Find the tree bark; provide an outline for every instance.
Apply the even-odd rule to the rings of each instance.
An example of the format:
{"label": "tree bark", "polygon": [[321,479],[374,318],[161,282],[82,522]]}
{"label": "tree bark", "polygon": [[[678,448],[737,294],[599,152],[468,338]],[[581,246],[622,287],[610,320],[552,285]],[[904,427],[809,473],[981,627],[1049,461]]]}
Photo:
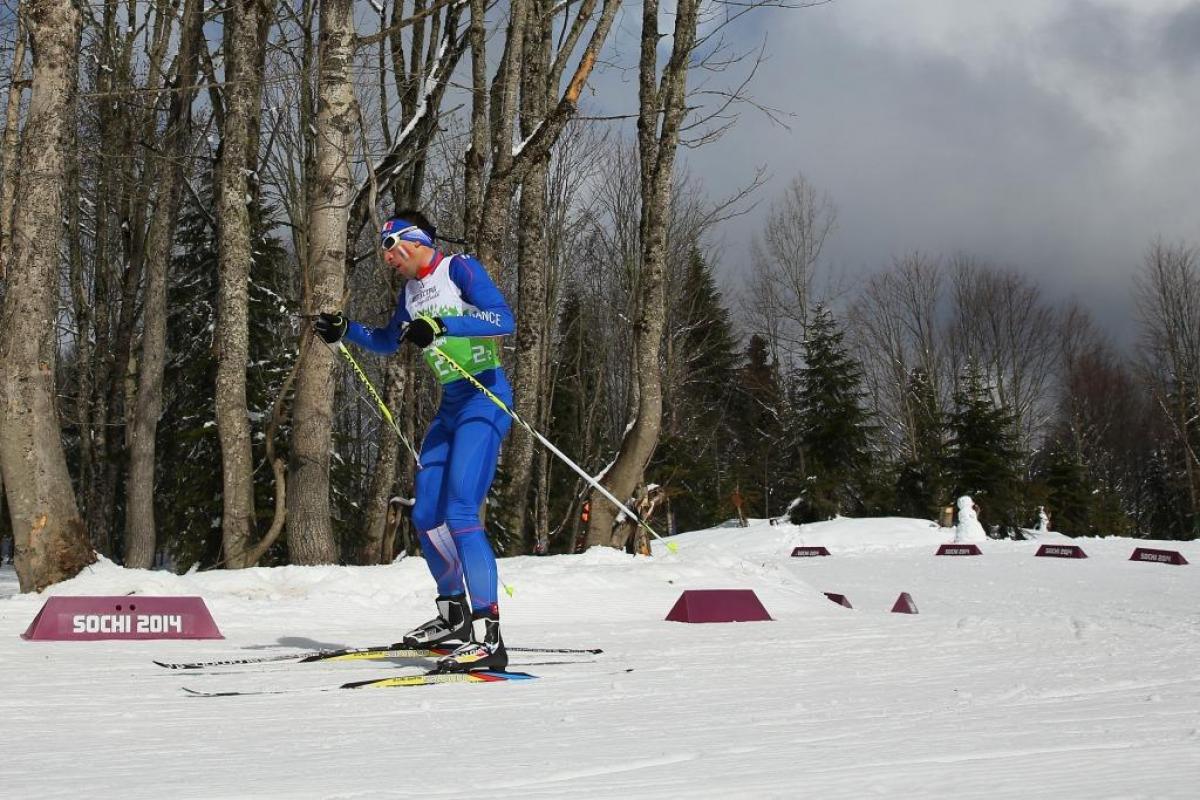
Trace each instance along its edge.
{"label": "tree bark", "polygon": [[253,258],[248,173],[256,165],[257,153],[249,146],[257,137],[250,127],[258,117],[261,94],[259,23],[266,10],[261,0],[231,0],[225,13],[225,49],[224,124],[218,168],[218,316],[215,339],[218,360],[215,401],[218,432],[222,453],[223,506],[222,535],[225,565],[234,569],[249,566],[246,558],[255,518],[252,471],[251,428],[248,414],[246,380],[249,351],[248,292],[250,265]]}
{"label": "tree bark", "polygon": [[[695,41],[698,0],[681,0],[676,9],[672,54],[657,82],[658,1],[644,0],[641,40],[638,135],[642,190],[640,233],[642,264],[639,279],[639,304],[634,333],[635,367],[638,389],[636,414],[625,434],[616,458],[602,479],[607,489],[622,501],[632,496],[657,445],[662,419],[662,379],[659,359],[666,315],[664,280],[671,191],[680,126],[686,113],[686,80],[690,56]],[[588,536],[588,546],[599,544],[618,546],[622,536],[612,528],[617,511],[607,499],[593,490]]]}
{"label": "tree bark", "polygon": [[[101,486],[109,451],[109,426],[108,391],[114,366],[112,320],[117,301],[111,290],[115,280],[112,268],[112,229],[110,215],[119,196],[116,159],[113,154],[120,151],[120,105],[102,101],[96,105],[98,139],[96,143],[97,175],[92,204],[95,213],[92,261],[92,297],[83,299],[89,311],[80,313],[80,339],[91,343],[88,362],[80,366],[79,404],[82,412],[80,420],[81,462],[79,480],[84,514],[92,544],[102,554],[111,555],[111,533],[95,510],[103,505]],[[97,48],[103,68],[96,69],[95,89],[103,98],[115,90],[120,48],[118,41],[118,2],[106,0],[102,28]]]}
{"label": "tree bark", "polygon": [[55,369],[57,338],[58,247],[62,228],[62,199],[66,178],[65,153],[75,115],[71,113],[82,21],[76,6],[67,0],[29,0],[25,6],[33,56],[32,91],[23,143],[17,193],[22,199],[14,218],[13,262],[0,327],[0,403],[0,461],[15,541],[15,560],[21,591],[36,591],[73,576],[95,560],[77,507],[63,448],[56,405]]}
{"label": "tree bark", "polygon": [[487,160],[489,111],[488,106],[486,47],[487,36],[486,23],[487,0],[470,0],[470,18],[468,39],[471,52],[472,102],[470,143],[464,158],[464,175],[465,191],[463,229],[468,240],[474,238],[479,227],[483,204],[484,184],[484,173]]}
{"label": "tree bark", "polygon": [[19,140],[19,114],[21,95],[25,83],[23,79],[25,44],[25,28],[22,10],[17,10],[15,45],[6,102],[5,120],[2,141],[0,145],[0,282],[5,279],[11,256],[14,188],[16,184],[16,170],[17,162],[14,157],[17,152]]}
{"label": "tree bark", "polygon": [[[545,339],[543,333],[547,295],[547,273],[546,206],[549,153],[532,164],[522,181],[519,203],[517,322],[513,378],[514,409],[522,419],[536,422],[541,398],[541,372]],[[550,63],[551,16],[546,0],[530,0],[527,12],[530,18],[526,24],[522,75],[520,129],[522,138],[528,138],[544,120],[549,103],[547,80]],[[531,552],[532,543],[526,520],[534,450],[534,439],[524,427],[517,425],[511,430],[505,449],[506,482],[500,505],[503,526],[507,533],[507,555],[521,555]]]}
{"label": "tree bark", "polygon": [[[308,270],[303,283],[305,314],[340,308],[345,290],[348,216],[353,196],[349,159],[354,116],[354,97],[351,72],[355,31],[352,0],[321,0],[320,9],[318,104],[316,119],[315,165],[308,188]],[[336,563],[338,555],[331,526],[329,468],[332,422],[334,354],[329,347],[308,347],[297,376],[289,476],[287,527],[289,553],[293,564]]]}
{"label": "tree bark", "polygon": [[155,486],[156,431],[162,408],[163,375],[166,355],[167,281],[174,234],[174,226],[179,207],[191,119],[191,105],[199,66],[197,58],[201,28],[201,0],[187,0],[183,13],[176,71],[167,124],[153,172],[158,194],[145,249],[145,290],[141,352],[136,399],[129,425],[129,476],[127,488],[124,563],[126,567],[147,569],[152,566],[156,547]]}

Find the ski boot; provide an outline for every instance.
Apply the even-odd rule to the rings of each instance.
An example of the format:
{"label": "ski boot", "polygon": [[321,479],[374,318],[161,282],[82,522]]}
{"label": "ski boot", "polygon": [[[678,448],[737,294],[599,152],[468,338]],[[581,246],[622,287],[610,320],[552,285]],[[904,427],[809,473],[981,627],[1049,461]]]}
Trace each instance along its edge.
{"label": "ski boot", "polygon": [[439,596],[437,600],[438,616],[406,633],[400,642],[392,646],[395,648],[425,648],[434,646],[447,641],[471,642],[471,616],[465,593],[448,596]]}
{"label": "ski boot", "polygon": [[472,640],[463,644],[451,653],[438,660],[435,672],[465,672],[481,670],[503,671],[508,666],[508,656],[501,636],[499,616],[495,611],[475,612],[472,622]]}

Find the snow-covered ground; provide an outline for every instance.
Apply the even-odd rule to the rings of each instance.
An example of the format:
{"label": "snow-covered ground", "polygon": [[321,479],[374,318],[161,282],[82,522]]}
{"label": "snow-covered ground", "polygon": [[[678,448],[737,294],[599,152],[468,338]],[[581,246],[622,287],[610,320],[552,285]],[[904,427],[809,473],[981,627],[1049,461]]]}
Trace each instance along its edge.
{"label": "snow-covered ground", "polygon": [[[322,686],[416,668],[384,662],[213,670],[213,674],[182,674],[155,667],[150,659],[181,660],[260,655],[296,649],[386,643],[430,613],[433,584],[419,558],[374,568],[279,568],[178,576],[98,565],[47,593],[202,595],[227,638],[223,641],[29,642],[19,639],[46,597],[18,594],[11,566],[0,572],[0,795],[13,798],[580,797],[1005,797],[1200,797],[1200,544],[1081,539],[1088,560],[1034,558],[1037,542],[984,542],[982,557],[933,557],[953,533],[913,519],[874,519],[710,530],[681,535],[677,553],[638,559],[598,548],[583,555],[503,560],[500,577],[516,590],[502,605],[509,645],[605,648],[595,663],[525,666],[543,679],[532,682],[213,698],[186,697],[182,685],[206,690]],[[774,622],[690,625],[663,621],[682,589],[754,588]],[[1134,546],[1177,548],[1193,563],[1183,566],[1129,562]],[[913,595],[919,615],[888,612],[902,590]],[[789,558],[792,546],[828,546],[832,557]],[[846,594],[853,610],[830,603],[822,592]]]}

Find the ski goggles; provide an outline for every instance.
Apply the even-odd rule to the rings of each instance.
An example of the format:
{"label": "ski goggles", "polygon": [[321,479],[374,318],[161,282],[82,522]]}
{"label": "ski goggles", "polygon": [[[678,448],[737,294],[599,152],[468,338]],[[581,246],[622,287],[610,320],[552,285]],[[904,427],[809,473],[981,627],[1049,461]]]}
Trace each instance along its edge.
{"label": "ski goggles", "polygon": [[412,242],[429,247],[433,247],[433,241],[426,232],[416,225],[407,225],[401,220],[392,220],[387,223],[381,233],[381,247],[385,252],[390,250],[402,241]]}

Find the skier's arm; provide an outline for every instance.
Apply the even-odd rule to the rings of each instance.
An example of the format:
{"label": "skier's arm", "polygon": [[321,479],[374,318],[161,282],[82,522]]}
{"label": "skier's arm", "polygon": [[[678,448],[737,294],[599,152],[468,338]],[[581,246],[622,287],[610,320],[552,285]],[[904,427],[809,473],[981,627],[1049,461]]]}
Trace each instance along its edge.
{"label": "skier's arm", "polygon": [[449,337],[491,337],[512,334],[515,327],[513,315],[502,294],[481,264],[474,258],[467,256],[455,256],[450,264],[450,277],[460,289],[463,299],[478,310],[456,317],[445,317],[441,320]]}
{"label": "skier's arm", "polygon": [[397,351],[404,326],[411,320],[406,308],[402,289],[395,311],[386,326],[377,328],[365,326],[355,320],[350,322],[344,338],[363,348],[376,353],[387,355]]}

